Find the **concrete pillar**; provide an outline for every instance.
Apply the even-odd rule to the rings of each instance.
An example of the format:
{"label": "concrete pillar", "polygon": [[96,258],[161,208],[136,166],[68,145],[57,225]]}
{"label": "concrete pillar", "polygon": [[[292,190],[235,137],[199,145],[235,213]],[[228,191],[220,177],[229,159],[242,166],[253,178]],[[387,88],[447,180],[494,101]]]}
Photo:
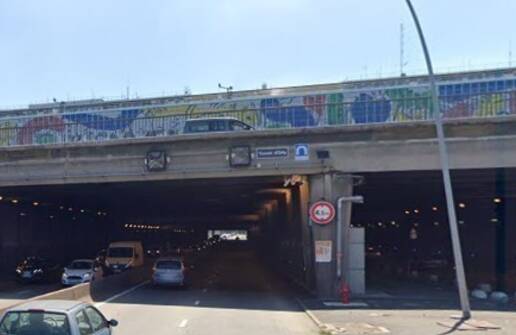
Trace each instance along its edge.
{"label": "concrete pillar", "polygon": [[315,290],[315,280],[314,257],[314,250],[311,226],[310,225],[308,213],[310,198],[310,192],[309,181],[307,177],[303,177],[302,184],[300,184],[298,188],[299,200],[299,209],[301,228],[301,238],[303,258],[304,282],[305,286],[311,290]]}
{"label": "concrete pillar", "polygon": [[[343,273],[347,275],[350,261],[344,261],[351,258],[342,256],[349,255],[349,243],[343,243],[342,255],[336,254],[337,239],[337,231],[336,219],[334,222],[327,225],[319,225],[311,222],[314,248],[318,241],[326,241],[326,243],[331,243],[331,260],[328,262],[318,262],[316,259],[314,265],[315,272],[316,290],[319,297],[325,299],[332,299],[338,297],[338,289],[340,282],[337,278],[337,274],[336,261],[337,257],[341,257],[345,264]],[[320,175],[315,175],[310,177],[310,203],[322,200],[331,201],[337,208],[337,199],[343,196],[351,196],[353,192],[353,181],[351,176],[333,173],[328,173]],[[342,235],[339,237],[345,241],[349,241],[349,231],[350,219],[351,203],[345,203],[342,209],[341,215],[343,223]]]}
{"label": "concrete pillar", "polygon": [[498,290],[513,292],[516,288],[516,280],[514,280],[516,273],[516,248],[514,245],[513,237],[516,236],[516,205],[510,199],[511,196],[508,189],[508,175],[506,169],[497,169],[495,180],[495,194],[501,197],[502,202],[496,205],[496,214],[499,219],[496,228],[495,257],[496,279],[496,285]]}

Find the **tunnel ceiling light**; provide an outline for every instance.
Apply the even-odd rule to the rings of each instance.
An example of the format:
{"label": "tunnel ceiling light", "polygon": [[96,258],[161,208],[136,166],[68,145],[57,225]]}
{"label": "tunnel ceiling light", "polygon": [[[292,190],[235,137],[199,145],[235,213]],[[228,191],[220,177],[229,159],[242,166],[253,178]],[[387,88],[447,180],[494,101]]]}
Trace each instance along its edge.
{"label": "tunnel ceiling light", "polygon": [[410,211],[409,210],[405,210],[404,213],[408,215],[409,213],[410,215]]}
{"label": "tunnel ceiling light", "polygon": [[86,211],[84,209],[80,209],[80,212],[83,213]]}
{"label": "tunnel ceiling light", "polygon": [[36,201],[35,200],[32,204],[34,205],[32,206],[38,206],[40,203]]}
{"label": "tunnel ceiling light", "polygon": [[460,203],[457,205],[461,208],[465,208],[466,207],[465,203]]}
{"label": "tunnel ceiling light", "polygon": [[64,210],[64,206],[59,206],[60,211],[61,210]]}
{"label": "tunnel ceiling light", "polygon": [[502,199],[497,197],[493,199],[493,202],[496,203],[501,203],[502,201]]}
{"label": "tunnel ceiling light", "polygon": [[10,201],[14,204],[17,204],[19,201],[17,199],[13,199]]}
{"label": "tunnel ceiling light", "polygon": [[250,146],[244,145],[240,146],[236,146],[230,147],[229,154],[229,163],[230,167],[245,167],[250,165],[251,163],[251,151]]}
{"label": "tunnel ceiling light", "polygon": [[49,218],[52,219],[55,217],[52,215],[50,215]]}
{"label": "tunnel ceiling light", "polygon": [[435,221],[433,224],[435,225],[433,226],[439,226],[439,222]]}
{"label": "tunnel ceiling light", "polygon": [[4,199],[2,198],[4,197],[0,196],[0,201]]}
{"label": "tunnel ceiling light", "polygon": [[490,221],[494,223],[498,222],[498,219],[496,218],[491,218]]}
{"label": "tunnel ceiling light", "polygon": [[414,213],[417,213],[415,214],[419,213],[419,210],[418,209],[414,209]]}
{"label": "tunnel ceiling light", "polygon": [[438,209],[438,207],[437,206],[433,206],[432,209],[432,211],[437,211]]}
{"label": "tunnel ceiling light", "polygon": [[73,209],[74,208],[70,207],[69,206],[68,211],[73,211]]}
{"label": "tunnel ceiling light", "polygon": [[22,216],[26,216],[26,213],[22,212],[20,212],[19,215]]}
{"label": "tunnel ceiling light", "polygon": [[458,223],[462,225],[464,224],[464,221],[462,220],[458,220]]}

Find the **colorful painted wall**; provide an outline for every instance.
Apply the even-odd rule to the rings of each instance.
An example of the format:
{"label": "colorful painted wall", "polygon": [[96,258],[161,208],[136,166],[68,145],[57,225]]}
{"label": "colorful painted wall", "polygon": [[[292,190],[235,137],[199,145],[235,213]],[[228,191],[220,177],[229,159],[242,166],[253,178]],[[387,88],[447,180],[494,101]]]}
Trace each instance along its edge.
{"label": "colorful painted wall", "polygon": [[[186,103],[179,101],[166,107],[156,107],[134,108],[101,112],[88,110],[21,117],[4,116],[0,118],[0,146],[27,144],[41,144],[71,142],[102,141],[112,139],[172,135],[180,132],[184,119],[202,116],[230,116],[235,117],[257,128],[309,127],[330,125],[346,125],[370,123],[399,122],[431,119],[431,105],[430,92],[427,85],[411,83],[404,85],[354,89],[342,87],[341,91],[294,96],[241,99],[234,98],[210,103]],[[445,118],[472,117],[481,117],[516,114],[516,75],[479,81],[465,80],[458,82],[441,82],[438,87],[442,111]]]}

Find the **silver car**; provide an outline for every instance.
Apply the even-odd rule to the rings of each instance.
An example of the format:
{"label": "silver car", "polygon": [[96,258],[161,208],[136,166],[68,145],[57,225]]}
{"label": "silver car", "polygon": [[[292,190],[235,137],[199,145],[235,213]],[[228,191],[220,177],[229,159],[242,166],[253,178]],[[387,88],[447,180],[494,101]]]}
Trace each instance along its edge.
{"label": "silver car", "polygon": [[107,320],[102,313],[90,304],[78,301],[62,300],[39,300],[25,303],[9,309],[3,315],[0,324],[0,334],[19,335],[79,335],[84,334],[105,335],[112,334],[112,328],[119,323],[115,320]]}
{"label": "silver car", "polygon": [[174,285],[185,286],[186,281],[185,274],[186,269],[183,262],[180,258],[174,257],[164,257],[158,259],[155,263],[153,269],[153,273],[152,278],[153,284],[158,285]]}

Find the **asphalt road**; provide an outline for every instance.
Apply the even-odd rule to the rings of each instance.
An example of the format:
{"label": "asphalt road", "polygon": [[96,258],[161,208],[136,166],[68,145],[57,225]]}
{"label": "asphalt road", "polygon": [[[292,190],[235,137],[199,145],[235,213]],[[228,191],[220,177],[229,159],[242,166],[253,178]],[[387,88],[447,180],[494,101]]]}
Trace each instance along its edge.
{"label": "asphalt road", "polygon": [[56,283],[50,284],[22,284],[18,283],[12,278],[8,278],[0,281],[0,309],[6,307],[11,306],[18,303],[30,298],[50,292],[57,290],[61,288],[60,284]]}
{"label": "asphalt road", "polygon": [[235,334],[257,335],[262,334],[318,334],[318,330],[312,322],[302,311],[294,299],[287,285],[268,271],[257,259],[252,252],[239,249],[210,251],[203,257],[199,258],[190,274],[191,284],[188,289],[179,289],[154,287],[150,284],[144,285],[108,303],[100,303],[99,308],[107,317],[116,319],[120,322],[116,330],[116,334],[208,334],[213,333],[230,335]]}

